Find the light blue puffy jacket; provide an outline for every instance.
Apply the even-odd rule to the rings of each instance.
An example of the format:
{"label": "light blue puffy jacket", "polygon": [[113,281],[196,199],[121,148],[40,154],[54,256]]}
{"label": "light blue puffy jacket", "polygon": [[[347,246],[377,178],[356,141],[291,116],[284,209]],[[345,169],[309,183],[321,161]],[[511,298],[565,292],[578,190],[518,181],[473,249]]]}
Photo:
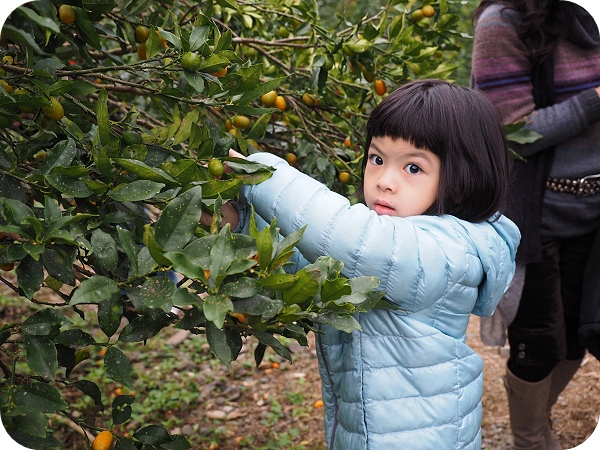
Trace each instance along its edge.
{"label": "light blue puffy jacket", "polygon": [[491,315],[513,276],[515,255],[520,237],[519,229],[503,215],[493,222],[471,223],[449,216],[417,216],[406,218],[380,216],[363,205],[350,205],[346,198],[331,191],[322,184],[291,167],[283,160],[271,154],[252,154],[248,159],[277,168],[272,178],[258,185],[242,187],[242,197],[254,206],[256,213],[268,222],[277,217],[277,225],[284,236],[308,224],[298,248],[307,261],[314,261],[320,256],[328,255],[344,263],[343,276],[377,276],[387,299],[402,310],[376,309],[356,316],[363,330],[348,334],[325,326],[317,337],[317,350],[325,408],[325,428],[329,449],[480,450],[483,388],[483,360],[464,343],[470,314]]}

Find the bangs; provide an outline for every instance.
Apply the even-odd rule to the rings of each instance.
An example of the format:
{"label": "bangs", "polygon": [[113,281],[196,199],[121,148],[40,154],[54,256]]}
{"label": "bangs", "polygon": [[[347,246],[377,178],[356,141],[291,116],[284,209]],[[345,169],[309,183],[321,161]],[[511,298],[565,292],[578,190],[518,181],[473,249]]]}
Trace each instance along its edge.
{"label": "bangs", "polygon": [[456,87],[436,84],[432,84],[429,89],[417,88],[412,86],[402,87],[391,94],[372,112],[367,125],[368,146],[373,137],[388,137],[394,139],[403,139],[418,148],[430,150],[442,159],[444,151],[443,147],[450,137],[444,131],[459,127],[459,123],[447,123],[457,116],[454,106],[449,97],[456,97],[457,103],[462,100],[461,95],[457,95]]}

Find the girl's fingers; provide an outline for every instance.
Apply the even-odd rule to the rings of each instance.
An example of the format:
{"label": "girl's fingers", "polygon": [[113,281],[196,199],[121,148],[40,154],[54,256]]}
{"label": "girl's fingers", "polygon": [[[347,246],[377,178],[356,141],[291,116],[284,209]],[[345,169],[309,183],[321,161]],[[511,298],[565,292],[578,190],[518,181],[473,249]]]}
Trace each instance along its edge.
{"label": "girl's fingers", "polygon": [[232,149],[229,150],[229,155],[230,157],[234,157],[246,159],[246,157],[240,153]]}

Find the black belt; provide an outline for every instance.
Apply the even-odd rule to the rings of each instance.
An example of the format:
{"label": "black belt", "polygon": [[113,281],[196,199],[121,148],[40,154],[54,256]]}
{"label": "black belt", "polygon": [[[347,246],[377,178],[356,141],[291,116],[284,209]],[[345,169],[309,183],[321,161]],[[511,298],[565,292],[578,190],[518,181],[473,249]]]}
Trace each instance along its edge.
{"label": "black belt", "polygon": [[600,174],[594,174],[577,179],[557,178],[548,178],[546,182],[546,189],[553,190],[551,191],[568,193],[580,196],[588,196],[600,193]]}

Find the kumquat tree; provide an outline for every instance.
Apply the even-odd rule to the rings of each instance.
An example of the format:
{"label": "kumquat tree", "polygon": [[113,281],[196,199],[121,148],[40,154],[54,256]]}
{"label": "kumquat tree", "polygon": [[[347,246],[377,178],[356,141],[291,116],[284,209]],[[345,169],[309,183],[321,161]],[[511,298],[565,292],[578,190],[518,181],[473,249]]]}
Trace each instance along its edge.
{"label": "kumquat tree", "polygon": [[[112,427],[130,421],[135,395],[123,394],[108,398],[105,384],[90,380],[80,364],[91,358],[102,358],[103,379],[132,389],[136,377],[126,349],[129,343],[144,345],[173,327],[205,337],[215,358],[231,368],[246,340],[255,338],[254,359],[259,365],[267,349],[291,361],[282,336],[306,346],[306,336],[320,322],[348,332],[359,329],[353,314],[380,306],[384,293],[377,290],[378,280],[370,277],[343,278],[341,262],[324,257],[294,274],[284,271],[303,232],[281,238],[275,221],[262,230],[251,224],[249,236],[219,226],[221,205],[235,198],[242,184],[260,183],[273,173],[270,167],[227,156],[230,147],[245,155],[258,151],[272,152],[356,202],[364,124],[371,109],[396,85],[417,77],[452,78],[461,37],[451,0],[391,0],[352,23],[341,13],[324,21],[314,0],[202,0],[198,1],[102,0],[37,0],[14,9],[2,28],[0,54],[0,279],[27,311],[21,320],[0,324],[0,403],[3,425],[15,441],[28,448],[64,448],[54,432],[52,417],[66,417],[95,438],[92,449],[191,449],[191,440],[159,423],[142,423],[132,434],[120,435]],[[73,398],[87,397],[99,411],[94,420],[81,418]],[[212,226],[200,225],[202,211],[213,216]],[[51,290],[52,300],[39,294]]]}

